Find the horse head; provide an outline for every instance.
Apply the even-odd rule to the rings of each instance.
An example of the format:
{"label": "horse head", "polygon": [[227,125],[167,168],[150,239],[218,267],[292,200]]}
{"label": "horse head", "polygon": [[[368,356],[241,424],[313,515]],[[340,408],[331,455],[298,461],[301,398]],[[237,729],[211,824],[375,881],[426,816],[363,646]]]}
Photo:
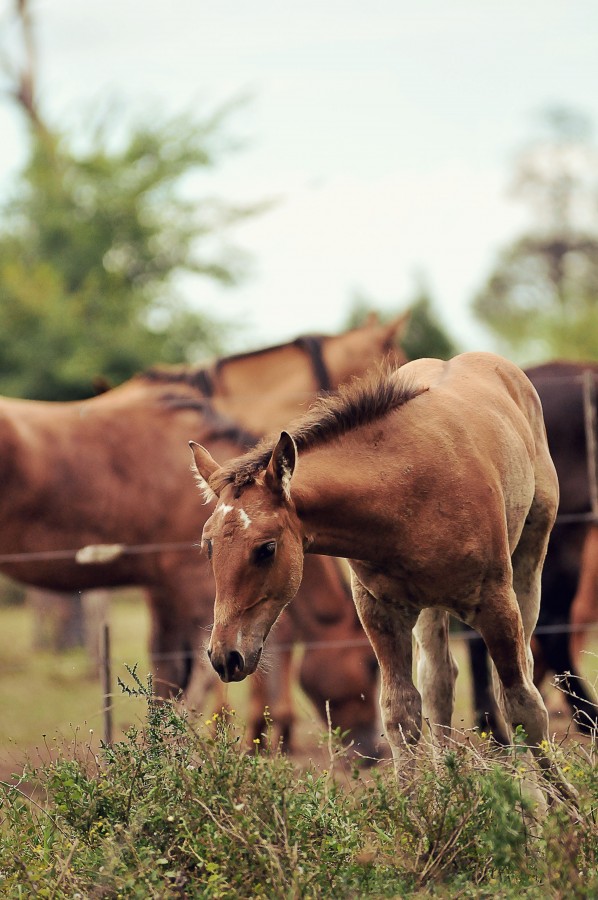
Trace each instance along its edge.
{"label": "horse head", "polygon": [[242,486],[232,484],[218,485],[219,466],[203,446],[190,443],[200,486],[208,497],[216,495],[218,503],[203,529],[202,546],[211,561],[216,584],[213,627],[208,653],[213,667],[224,682],[239,681],[255,671],[261,657],[265,639],[285,606],[291,601],[300,586],[303,570],[304,548],[300,524],[290,496],[289,486],[296,460],[296,449],[292,437],[284,431],[265,470],[251,482]]}
{"label": "horse head", "polygon": [[386,359],[396,366],[406,363],[407,359],[399,344],[400,339],[406,334],[412,312],[408,311],[382,324],[374,313],[370,314],[364,324],[356,328],[326,339],[322,348],[324,361],[330,376],[331,387],[335,390],[354,376],[362,376],[375,365]]}

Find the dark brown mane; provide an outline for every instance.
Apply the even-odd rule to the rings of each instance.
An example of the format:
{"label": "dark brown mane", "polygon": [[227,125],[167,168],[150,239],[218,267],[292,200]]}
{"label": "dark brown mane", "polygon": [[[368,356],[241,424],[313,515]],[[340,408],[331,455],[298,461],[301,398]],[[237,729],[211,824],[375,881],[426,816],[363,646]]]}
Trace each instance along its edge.
{"label": "dark brown mane", "polygon": [[[289,428],[299,452],[320,446],[352,430],[378,420],[428,389],[399,376],[396,369],[386,369],[372,373],[369,377],[358,379],[340,388],[337,394],[319,397],[309,410]],[[210,485],[218,494],[226,484],[233,484],[238,488],[254,483],[256,476],[268,465],[275,442],[271,437],[262,440],[255,448],[236,460],[232,460],[219,469],[210,480]]]}
{"label": "dark brown mane", "polygon": [[243,428],[227,416],[216,410],[207,398],[188,397],[177,394],[164,393],[159,399],[170,409],[179,410],[186,409],[195,411],[202,416],[202,425],[206,432],[201,435],[201,440],[228,440],[237,444],[245,450],[252,448],[258,443],[259,437]]}
{"label": "dark brown mane", "polygon": [[136,378],[150,383],[165,384],[184,384],[199,392],[204,396],[210,396],[212,392],[211,385],[210,367],[193,368],[181,366],[174,367],[163,367],[155,366],[137,375]]}
{"label": "dark brown mane", "polygon": [[258,357],[264,354],[284,349],[291,346],[296,346],[301,348],[306,344],[312,341],[320,343],[324,340],[326,340],[326,336],[320,335],[305,335],[290,341],[253,350],[241,352],[217,359],[214,364],[216,371],[218,371],[228,363],[246,359],[250,359]]}
{"label": "dark brown mane", "polygon": [[321,358],[321,344],[327,337],[320,335],[306,335],[284,343],[230,355],[216,359],[213,363],[196,368],[183,366],[162,367],[154,366],[136,376],[140,379],[151,383],[178,384],[184,384],[198,391],[204,396],[208,397],[213,395],[214,389],[214,377],[229,363],[254,358],[289,347],[294,346],[304,350],[311,359],[322,388],[327,389],[327,376]]}

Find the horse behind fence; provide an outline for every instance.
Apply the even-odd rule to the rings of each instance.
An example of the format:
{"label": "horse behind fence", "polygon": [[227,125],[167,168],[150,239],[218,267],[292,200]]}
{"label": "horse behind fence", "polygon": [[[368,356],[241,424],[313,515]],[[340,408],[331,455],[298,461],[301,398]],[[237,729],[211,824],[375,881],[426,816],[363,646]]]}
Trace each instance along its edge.
{"label": "horse behind fence", "polygon": [[[0,569],[23,583],[57,591],[80,591],[100,587],[133,585],[145,587],[151,619],[151,654],[158,692],[164,696],[192,687],[198,704],[214,678],[203,662],[206,633],[212,619],[213,586],[208,566],[192,548],[208,514],[188,492],[189,464],[186,445],[190,436],[206,443],[220,456],[234,456],[256,441],[260,429],[273,429],[291,410],[294,414],[324,389],[333,389],[354,374],[360,374],[392,350],[405,321],[403,317],[383,326],[373,322],[336,336],[305,339],[221,360],[207,367],[152,370],[98,396],[81,402],[60,403],[0,398],[0,467],[3,483],[3,500],[0,515]],[[330,697],[336,690],[335,724],[370,734],[367,752],[371,752],[376,729],[371,649],[363,646],[348,653],[343,647],[329,651]],[[337,640],[351,641],[360,631],[343,585],[329,563],[315,561],[310,590]],[[101,562],[92,554],[86,566],[77,562],[77,550],[86,545],[109,545],[123,549]],[[299,638],[312,635],[314,623],[303,631],[298,607],[296,631]],[[233,412],[257,430],[250,433],[231,417]],[[335,669],[346,674],[343,690],[338,689]],[[321,690],[313,698],[322,714]]]}

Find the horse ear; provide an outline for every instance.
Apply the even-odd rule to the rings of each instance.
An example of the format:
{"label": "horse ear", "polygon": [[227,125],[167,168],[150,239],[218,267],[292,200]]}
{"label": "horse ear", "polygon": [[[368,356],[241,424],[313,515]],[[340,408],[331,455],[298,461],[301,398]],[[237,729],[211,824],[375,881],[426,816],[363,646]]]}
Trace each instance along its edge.
{"label": "horse ear", "polygon": [[274,449],[266,471],[266,485],[275,493],[281,495],[290,501],[290,485],[292,476],[296,466],[297,452],[294,439],[288,432],[283,431]]}
{"label": "horse ear", "polygon": [[189,443],[193,456],[192,470],[194,470],[198,485],[204,496],[204,501],[207,503],[217,498],[215,491],[210,487],[209,482],[210,476],[220,468],[206,448],[191,440]]}
{"label": "horse ear", "polygon": [[405,335],[409,326],[413,310],[409,309],[392,320],[386,325],[386,338],[388,343],[404,338]]}

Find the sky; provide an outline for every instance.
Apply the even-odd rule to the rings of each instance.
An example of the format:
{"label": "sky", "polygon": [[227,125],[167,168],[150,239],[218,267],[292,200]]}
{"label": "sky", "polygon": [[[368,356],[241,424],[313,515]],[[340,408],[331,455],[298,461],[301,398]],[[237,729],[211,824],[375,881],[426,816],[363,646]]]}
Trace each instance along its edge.
{"label": "sky", "polygon": [[[88,121],[90,109],[115,100],[123,109],[200,114],[236,97],[248,97],[229,122],[228,131],[244,147],[226,158],[202,181],[202,189],[236,203],[276,198],[269,211],[235,228],[230,238],[250,257],[249,276],[237,288],[223,288],[205,279],[184,282],[183,288],[196,308],[234,323],[231,351],[283,341],[305,332],[331,333],[344,327],[353,296],[361,293],[386,312],[403,310],[422,281],[428,286],[441,321],[464,349],[492,349],[492,339],[471,317],[471,301],[490,271],[497,252],[526,226],[525,210],[507,193],[516,152],[536,133],[539,114],[549,106],[566,105],[584,112],[598,125],[598,4],[593,0],[498,0],[421,0],[417,4],[396,0],[141,0],[37,0],[33,4],[36,22],[42,109],[50,121],[75,133]],[[0,198],[6,195],[27,151],[22,122],[15,107],[0,102]],[[8,36],[6,21],[14,0],[0,0],[1,23]]]}

